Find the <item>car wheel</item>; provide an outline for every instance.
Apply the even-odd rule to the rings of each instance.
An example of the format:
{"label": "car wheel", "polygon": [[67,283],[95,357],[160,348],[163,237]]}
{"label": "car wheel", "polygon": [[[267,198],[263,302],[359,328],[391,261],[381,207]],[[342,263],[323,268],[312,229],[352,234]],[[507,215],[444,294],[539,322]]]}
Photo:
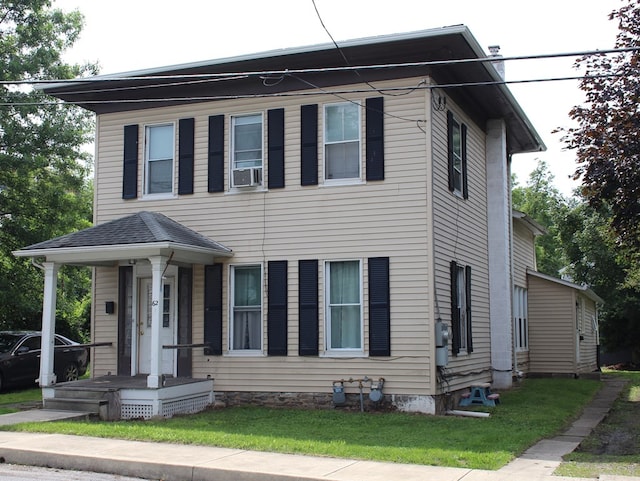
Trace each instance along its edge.
{"label": "car wheel", "polygon": [[78,367],[75,363],[69,363],[64,369],[63,374],[63,378],[64,382],[69,382],[78,380],[79,376],[79,372]]}

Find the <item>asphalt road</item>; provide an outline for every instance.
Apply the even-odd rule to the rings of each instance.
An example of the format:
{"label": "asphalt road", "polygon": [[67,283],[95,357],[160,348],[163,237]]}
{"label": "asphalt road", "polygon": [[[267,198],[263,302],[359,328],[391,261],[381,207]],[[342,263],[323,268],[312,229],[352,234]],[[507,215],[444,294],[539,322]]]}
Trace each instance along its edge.
{"label": "asphalt road", "polygon": [[0,464],[0,481],[103,481],[149,481],[138,478],[127,477],[116,475],[55,469],[27,466],[7,464]]}

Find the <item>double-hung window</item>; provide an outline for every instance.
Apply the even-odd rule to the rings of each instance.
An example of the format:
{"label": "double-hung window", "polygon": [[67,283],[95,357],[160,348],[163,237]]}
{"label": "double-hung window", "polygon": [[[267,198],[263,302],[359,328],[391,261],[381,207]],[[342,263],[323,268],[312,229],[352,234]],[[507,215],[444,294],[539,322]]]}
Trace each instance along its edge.
{"label": "double-hung window", "polygon": [[514,334],[515,340],[515,346],[516,350],[528,350],[528,329],[527,306],[527,289],[517,286],[514,287],[513,302]]}
{"label": "double-hung window", "polygon": [[463,266],[458,266],[456,275],[457,277],[457,312],[459,328],[459,344],[460,350],[465,351],[467,350],[467,329],[468,325],[467,312],[467,304],[466,281],[465,270]]}
{"label": "double-hung window", "polygon": [[360,180],[361,160],[361,134],[360,105],[350,102],[325,105],[324,110],[324,175],[326,181]]}
{"label": "double-hung window", "polygon": [[147,126],[145,130],[145,194],[149,195],[160,194],[169,194],[173,192],[174,160],[175,151],[174,128],[174,123],[169,124],[155,125]]}
{"label": "double-hung window", "polygon": [[469,353],[473,352],[472,333],[471,302],[471,267],[460,265],[453,260],[450,265],[451,273],[451,305],[452,327],[452,351],[454,355]]}
{"label": "double-hung window", "polygon": [[347,261],[332,261],[326,263],[325,277],[326,281],[326,303],[325,307],[326,323],[326,345],[327,351],[339,352],[350,351],[363,351],[362,282],[361,264],[359,260],[349,260]]}
{"label": "double-hung window", "polygon": [[249,115],[235,116],[231,118],[231,127],[232,131],[231,138],[231,179],[232,187],[246,187],[262,185],[263,161],[263,115],[261,113]]}
{"label": "double-hung window", "polygon": [[262,351],[262,268],[259,264],[249,266],[231,266],[231,302],[230,345],[231,351]]}
{"label": "double-hung window", "polygon": [[449,111],[447,117],[448,153],[449,190],[459,196],[468,199],[467,178],[467,126],[455,118],[452,112]]}

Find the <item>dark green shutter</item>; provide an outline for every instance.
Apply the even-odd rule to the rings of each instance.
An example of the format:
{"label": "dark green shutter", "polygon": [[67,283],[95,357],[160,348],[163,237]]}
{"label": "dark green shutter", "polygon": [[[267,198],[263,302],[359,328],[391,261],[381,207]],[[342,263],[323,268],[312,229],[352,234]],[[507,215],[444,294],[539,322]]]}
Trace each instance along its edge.
{"label": "dark green shutter", "polygon": [[371,181],[380,180],[384,180],[384,101],[383,97],[366,98],[366,180]]}
{"label": "dark green shutter", "polygon": [[268,188],[285,188],[285,168],[284,135],[284,108],[268,110]]}
{"label": "dark green shutter", "polygon": [[452,354],[457,355],[460,350],[460,314],[458,306],[459,305],[458,298],[458,287],[457,282],[458,278],[457,274],[458,266],[455,261],[451,261],[450,266],[451,297],[451,319],[452,341]]}
{"label": "dark green shutter", "polygon": [[469,353],[473,352],[472,331],[472,326],[471,305],[472,301],[471,290],[471,267],[466,265],[465,270],[465,280],[466,284],[465,288],[466,300],[466,306],[467,328],[467,352]]}
{"label": "dark green shutter", "polygon": [[118,276],[118,345],[117,350],[118,354],[117,367],[117,371],[118,375],[127,376],[131,376],[131,344],[132,340],[131,336],[133,320],[127,308],[133,297],[133,270],[132,266],[120,266]]}
{"label": "dark green shutter", "polygon": [[139,126],[136,124],[124,126],[123,178],[123,182],[122,199],[133,199],[137,198],[138,170],[138,144]]}
{"label": "dark green shutter", "polygon": [[318,289],[318,260],[299,260],[299,356],[318,356],[319,332],[319,312]]}
{"label": "dark green shutter", "polygon": [[[177,321],[178,336],[177,340],[178,344],[192,344],[192,298],[193,272],[192,268],[180,267],[178,269],[178,323]],[[177,375],[180,377],[191,377],[192,373],[192,349],[177,349]]]}
{"label": "dark green shutter", "polygon": [[204,355],[222,355],[222,316],[223,310],[222,287],[222,264],[205,265],[204,291],[204,342],[210,346],[204,349]]}
{"label": "dark green shutter", "polygon": [[318,104],[301,105],[301,185],[305,186],[318,184]]}
{"label": "dark green shutter", "polygon": [[194,118],[179,119],[179,144],[178,149],[179,169],[178,194],[182,195],[189,194],[193,194],[194,190],[193,186],[194,184]]}
{"label": "dark green shutter", "polygon": [[287,348],[288,295],[287,278],[287,270],[288,264],[286,260],[284,261],[268,261],[268,303],[267,322],[268,344],[268,355],[277,356],[287,356]]}
{"label": "dark green shutter", "polygon": [[447,147],[448,169],[448,188],[452,193],[455,189],[455,174],[454,170],[453,133],[453,126],[454,120],[452,111],[447,111]]}
{"label": "dark green shutter", "polygon": [[390,337],[391,333],[390,328],[390,294],[389,271],[389,257],[368,258],[369,305],[369,354],[372,356],[390,356]]}
{"label": "dark green shutter", "polygon": [[461,139],[462,147],[461,145],[462,153],[461,151],[462,159],[462,178],[463,198],[467,200],[469,196],[468,193],[467,166],[467,127],[465,124],[461,124]]}
{"label": "dark green shutter", "polygon": [[224,192],[224,115],[209,116],[208,135],[208,192]]}

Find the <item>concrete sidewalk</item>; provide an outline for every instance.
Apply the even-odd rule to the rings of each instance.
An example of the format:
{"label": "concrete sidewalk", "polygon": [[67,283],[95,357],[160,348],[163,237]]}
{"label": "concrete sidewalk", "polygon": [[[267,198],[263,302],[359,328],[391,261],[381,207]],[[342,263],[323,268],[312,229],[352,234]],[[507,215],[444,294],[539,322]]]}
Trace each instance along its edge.
{"label": "concrete sidewalk", "polygon": [[[520,457],[498,471],[491,471],[436,467],[257,452],[235,449],[166,444],[52,434],[0,432],[0,460],[9,463],[118,474],[126,476],[168,481],[346,481],[425,481],[526,481],[537,480],[560,481],[579,481],[583,478],[550,477],[563,456],[572,451],[604,417],[624,386],[624,382],[615,380],[603,380],[603,387],[583,414],[566,432],[555,438],[542,441],[531,448]],[[45,420],[47,411],[36,410],[13,414],[10,422],[22,422],[32,420]],[[601,476],[601,481],[640,481],[639,477]],[[61,412],[48,412],[52,419],[62,416]],[[4,416],[0,416],[0,424],[8,422]]]}

